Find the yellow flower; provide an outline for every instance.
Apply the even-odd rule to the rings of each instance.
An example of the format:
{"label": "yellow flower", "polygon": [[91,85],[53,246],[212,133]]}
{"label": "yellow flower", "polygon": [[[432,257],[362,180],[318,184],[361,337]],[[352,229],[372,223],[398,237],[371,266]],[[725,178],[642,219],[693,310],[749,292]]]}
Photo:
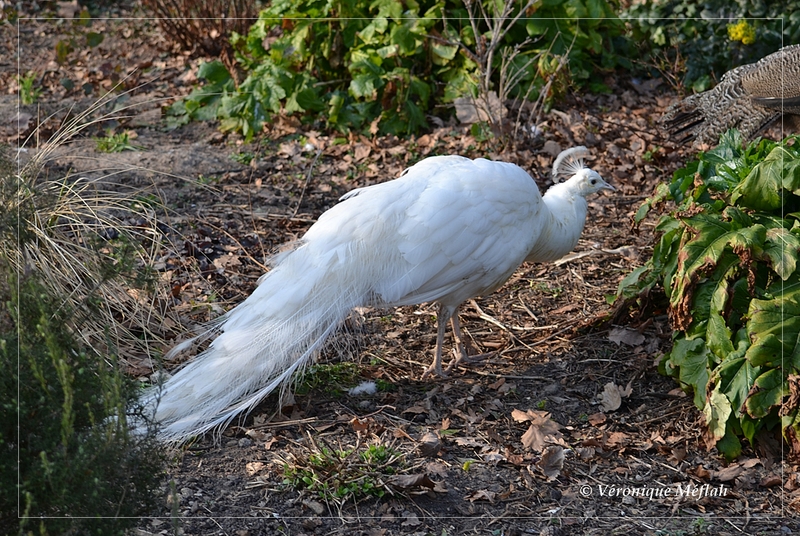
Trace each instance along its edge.
{"label": "yellow flower", "polygon": [[746,45],[753,44],[755,41],[755,28],[746,21],[745,20],[741,20],[735,24],[729,24],[727,30],[729,38],[733,41],[740,41]]}

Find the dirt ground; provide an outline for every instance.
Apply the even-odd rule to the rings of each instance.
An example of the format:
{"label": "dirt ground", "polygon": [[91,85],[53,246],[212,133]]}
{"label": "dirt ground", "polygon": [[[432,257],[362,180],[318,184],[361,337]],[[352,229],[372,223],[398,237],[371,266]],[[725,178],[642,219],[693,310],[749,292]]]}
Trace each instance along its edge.
{"label": "dirt ground", "polygon": [[[209,436],[173,452],[165,480],[163,509],[140,522],[135,534],[237,535],[280,534],[426,535],[617,534],[793,534],[800,529],[794,507],[800,499],[796,465],[782,457],[779,443],[746,449],[730,464],[703,444],[701,415],[671,379],[659,376],[655,364],[670,344],[671,330],[665,313],[620,312],[607,303],[622,277],[651,254],[654,221],[633,232],[630,218],[644,199],[692,153],[661,137],[654,123],[676,94],[660,80],[607,79],[611,95],[571,94],[545,117],[543,139],[510,143],[474,139],[468,127],[451,121],[416,138],[342,136],[291,120],[278,120],[253,144],[217,131],[214,124],[195,123],[173,130],[166,128],[161,107],[190,92],[200,59],[171,50],[154,22],[133,6],[93,21],[90,29],[105,36],[95,48],[75,46],[64,65],[55,62],[58,41],[83,38],[86,29],[64,20],[22,18],[18,24],[0,24],[0,142],[36,151],[37,139],[26,139],[39,125],[39,140],[53,133],[67,115],[90,105],[121,78],[129,90],[103,109],[130,105],[122,117],[96,125],[61,149],[47,172],[91,175],[116,170],[115,180],[149,189],[168,205],[171,235],[155,265],[174,296],[170,308],[179,321],[166,336],[180,336],[244,299],[251,292],[269,254],[284,242],[297,238],[344,193],[354,188],[395,178],[406,166],[435,153],[508,160],[528,170],[544,191],[554,156],[562,149],[585,144],[595,156],[590,165],[619,190],[592,198],[585,231],[574,253],[551,265],[523,265],[499,292],[463,305],[459,315],[473,354],[490,354],[482,362],[460,368],[447,378],[419,378],[433,355],[436,307],[431,304],[388,310],[362,309],[321,358],[322,363],[355,363],[346,379],[326,377],[296,392],[278,416],[275,396],[217,438]],[[352,455],[339,460],[331,474],[360,468],[394,493],[343,501],[287,484],[287,469],[308,467],[316,453],[353,450],[358,453],[371,445],[394,453],[393,473],[360,467]],[[129,131],[138,151],[99,153],[93,137],[103,136],[106,128]],[[17,60],[20,73],[35,72],[42,91],[36,104],[17,108]],[[126,356],[128,371],[140,378],[153,373],[147,356]],[[368,379],[382,386],[372,395],[349,395],[348,389]]]}

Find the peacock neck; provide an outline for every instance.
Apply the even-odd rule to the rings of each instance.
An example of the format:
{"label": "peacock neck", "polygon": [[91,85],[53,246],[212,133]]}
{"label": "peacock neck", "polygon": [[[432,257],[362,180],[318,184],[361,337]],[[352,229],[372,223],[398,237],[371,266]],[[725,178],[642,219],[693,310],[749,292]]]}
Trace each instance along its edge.
{"label": "peacock neck", "polygon": [[530,262],[544,262],[556,260],[571,252],[577,244],[583,230],[588,208],[586,200],[583,196],[573,191],[568,183],[561,183],[550,188],[543,198],[547,211],[542,220],[543,226],[539,238],[526,259]]}

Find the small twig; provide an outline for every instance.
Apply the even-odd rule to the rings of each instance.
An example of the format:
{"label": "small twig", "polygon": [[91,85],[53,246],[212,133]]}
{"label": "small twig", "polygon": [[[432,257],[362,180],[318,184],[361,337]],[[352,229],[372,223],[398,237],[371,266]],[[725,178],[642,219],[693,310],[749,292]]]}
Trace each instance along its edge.
{"label": "small twig", "polygon": [[471,370],[469,371],[479,375],[485,376],[496,377],[505,379],[524,380],[544,381],[548,382],[552,382],[553,378],[552,377],[532,376],[528,376],[510,375],[495,373],[487,372],[479,370]]}
{"label": "small twig", "polygon": [[520,344],[531,350],[533,349],[513,333],[512,329],[506,326],[502,323],[493,317],[485,313],[478,305],[476,301],[473,298],[469,303],[478,311],[480,318],[493,324],[510,334],[513,339]]}
{"label": "small twig", "polygon": [[303,198],[309,183],[313,169],[322,153],[323,149],[320,147],[317,152],[312,162],[309,167],[306,175],[306,179],[303,187],[296,207],[289,219],[295,218],[298,212],[303,200]]}
{"label": "small twig", "polygon": [[267,423],[249,426],[248,429],[257,430],[280,428],[316,422],[318,419],[315,417],[308,418],[289,421],[285,421],[276,423]]}

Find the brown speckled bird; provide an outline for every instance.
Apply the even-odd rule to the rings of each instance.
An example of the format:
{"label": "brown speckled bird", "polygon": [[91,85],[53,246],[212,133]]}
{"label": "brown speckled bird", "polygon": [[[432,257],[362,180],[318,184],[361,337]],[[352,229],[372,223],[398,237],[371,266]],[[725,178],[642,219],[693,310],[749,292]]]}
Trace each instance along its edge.
{"label": "brown speckled bird", "polygon": [[731,128],[737,128],[746,139],[753,138],[784,114],[787,121],[783,126],[790,131],[797,131],[800,126],[800,45],[791,45],[765,57],[755,63],[741,66],[726,73],[718,85],[712,89],[686,98],[668,108],[660,121],[675,142],[684,143],[694,140],[695,144],[707,143],[715,144],[721,134]]}

